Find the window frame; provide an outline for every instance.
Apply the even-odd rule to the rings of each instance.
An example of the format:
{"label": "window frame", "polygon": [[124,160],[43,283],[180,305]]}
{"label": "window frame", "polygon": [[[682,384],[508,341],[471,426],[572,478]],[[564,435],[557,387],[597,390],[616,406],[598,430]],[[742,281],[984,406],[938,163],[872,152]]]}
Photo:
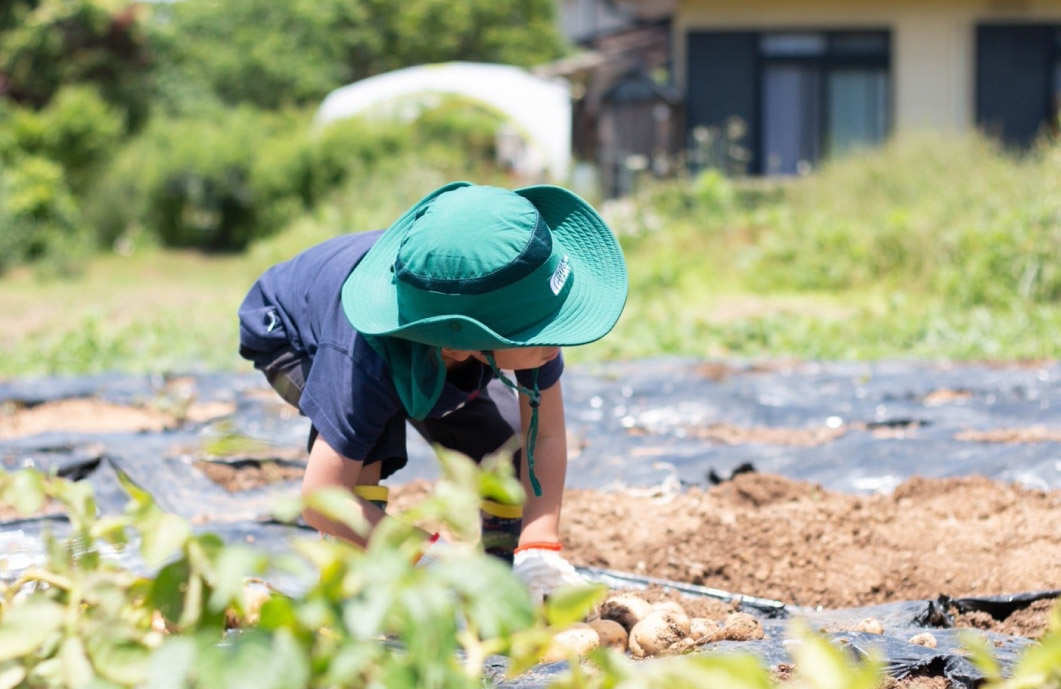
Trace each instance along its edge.
{"label": "window frame", "polygon": [[[760,96],[757,116],[759,120],[756,169],[761,176],[767,174],[767,152],[763,144],[765,135],[762,125],[765,119],[765,102],[761,96],[765,77],[765,70],[771,66],[809,66],[816,70],[820,84],[817,107],[820,114],[817,133],[820,146],[819,158],[812,163],[816,167],[832,154],[827,150],[828,135],[831,127],[829,108],[830,91],[829,74],[834,69],[883,69],[886,75],[885,114],[885,139],[891,134],[894,123],[894,111],[893,32],[890,28],[872,27],[831,28],[819,30],[803,27],[796,29],[778,29],[757,31],[758,50],[756,67],[757,89]],[[822,35],[825,40],[825,49],[820,55],[766,55],[763,50],[763,38],[778,35]],[[833,42],[838,38],[853,35],[874,35],[884,39],[884,54],[861,55],[844,53],[836,54]]]}

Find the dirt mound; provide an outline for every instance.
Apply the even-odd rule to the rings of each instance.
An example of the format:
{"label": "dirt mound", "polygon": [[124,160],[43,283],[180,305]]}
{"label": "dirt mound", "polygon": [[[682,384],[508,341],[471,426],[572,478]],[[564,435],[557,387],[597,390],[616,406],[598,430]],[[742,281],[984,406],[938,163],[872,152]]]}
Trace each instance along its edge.
{"label": "dirt mound", "polygon": [[[1061,491],[1044,492],[992,481],[981,477],[945,479],[912,478],[889,495],[857,496],[828,492],[815,485],[777,476],[748,473],[709,489],[694,489],[657,498],[614,492],[569,490],[565,499],[562,537],[566,556],[575,564],[614,569],[697,584],[803,606],[852,607],[911,599],[930,599],[944,593],[954,597],[994,595],[1055,588],[1061,576]],[[431,484],[419,481],[394,488],[391,508],[398,509],[425,496]]]}
{"label": "dirt mound", "polygon": [[71,398],[25,407],[10,404],[0,405],[0,439],[17,438],[52,431],[92,433],[158,432],[174,428],[185,422],[199,423],[232,413],[236,407],[230,403],[211,402],[191,404],[176,414],[150,406],[137,406],[121,405],[90,398]]}

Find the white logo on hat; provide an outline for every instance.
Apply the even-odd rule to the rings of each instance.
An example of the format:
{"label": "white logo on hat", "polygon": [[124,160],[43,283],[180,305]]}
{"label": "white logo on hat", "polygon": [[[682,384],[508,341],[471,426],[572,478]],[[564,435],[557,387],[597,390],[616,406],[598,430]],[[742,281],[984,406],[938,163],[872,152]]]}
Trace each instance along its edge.
{"label": "white logo on hat", "polygon": [[563,288],[569,276],[571,271],[567,256],[565,255],[558,265],[550,280],[550,287],[554,295],[558,295]]}

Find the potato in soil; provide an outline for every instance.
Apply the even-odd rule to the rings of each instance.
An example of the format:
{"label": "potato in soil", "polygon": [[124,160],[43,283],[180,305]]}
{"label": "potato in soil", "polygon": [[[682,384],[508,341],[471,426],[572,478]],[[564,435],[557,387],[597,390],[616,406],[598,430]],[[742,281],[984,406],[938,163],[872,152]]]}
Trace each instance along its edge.
{"label": "potato in soil", "polygon": [[621,651],[626,651],[628,647],[628,632],[622,625],[613,620],[598,619],[589,623],[592,628],[597,632],[599,639],[600,646],[605,646],[614,648]]}
{"label": "potato in soil", "polygon": [[638,658],[655,655],[665,651],[689,635],[690,629],[690,620],[686,615],[667,610],[659,610],[651,613],[635,625],[630,633],[629,646],[631,653]]}
{"label": "potato in soil", "polygon": [[652,612],[652,605],[643,599],[631,594],[621,594],[607,598],[600,608],[600,617],[603,619],[616,621],[629,632],[638,623]]}
{"label": "potato in soil", "polygon": [[715,621],[707,618],[697,617],[690,618],[690,637],[696,641],[708,638],[720,629],[719,624]]}
{"label": "potato in soil", "polygon": [[729,615],[724,622],[723,628],[714,634],[714,641],[722,640],[743,641],[764,639],[764,632],[761,622],[749,613],[736,612]]}
{"label": "potato in soil", "polygon": [[575,623],[571,627],[556,634],[543,657],[543,663],[550,663],[567,659],[573,653],[581,657],[586,655],[600,645],[600,638],[597,631],[587,623]]}

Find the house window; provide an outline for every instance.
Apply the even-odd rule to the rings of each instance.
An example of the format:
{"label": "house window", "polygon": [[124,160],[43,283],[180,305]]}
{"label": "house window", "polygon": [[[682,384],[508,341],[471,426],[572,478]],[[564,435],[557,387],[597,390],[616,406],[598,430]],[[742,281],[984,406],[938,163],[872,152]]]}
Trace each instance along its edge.
{"label": "house window", "polygon": [[1050,127],[1056,128],[1061,102],[1061,26],[1053,24],[1022,24],[1001,23],[978,25],[976,36],[976,113],[978,125],[985,131],[1014,146],[1025,147],[1031,145]]}
{"label": "house window", "polygon": [[1061,29],[1058,29],[1055,34],[1054,49],[1053,82],[1053,104],[1054,102],[1053,114],[1055,121],[1055,128],[1058,124],[1058,119],[1061,118]]}
{"label": "house window", "polygon": [[886,135],[889,124],[889,45],[887,32],[801,32],[763,34],[759,35],[761,128],[760,137],[761,170],[766,174],[803,174],[809,171],[824,157],[841,155],[855,149],[880,143]]}

